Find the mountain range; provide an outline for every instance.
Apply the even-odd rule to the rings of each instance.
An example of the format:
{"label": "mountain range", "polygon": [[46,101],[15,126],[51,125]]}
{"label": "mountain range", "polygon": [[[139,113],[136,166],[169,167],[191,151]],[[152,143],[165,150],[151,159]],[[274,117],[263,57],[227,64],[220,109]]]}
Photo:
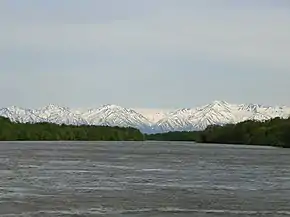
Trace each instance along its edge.
{"label": "mountain range", "polygon": [[223,125],[229,123],[236,123],[247,120],[256,120],[261,121],[277,117],[286,118],[290,116],[290,107],[282,106],[267,106],[256,104],[231,104],[224,101],[214,101],[206,105],[194,108],[184,108],[175,110],[141,109],[132,109],[110,104],[96,108],[84,109],[73,109],[66,107],[59,106],[51,104],[38,109],[23,108],[15,106],[0,109],[0,115],[8,118],[14,122],[26,123],[49,122],[59,124],[86,125],[102,125],[111,126],[132,127],[137,128],[144,133],[155,133],[175,131],[185,131],[202,130],[211,125]]}

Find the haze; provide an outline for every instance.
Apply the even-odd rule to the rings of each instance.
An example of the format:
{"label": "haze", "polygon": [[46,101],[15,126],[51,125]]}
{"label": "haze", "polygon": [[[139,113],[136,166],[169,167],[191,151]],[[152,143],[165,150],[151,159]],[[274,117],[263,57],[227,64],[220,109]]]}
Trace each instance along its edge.
{"label": "haze", "polygon": [[218,0],[213,1],[205,0],[196,1],[192,0],[76,0],[37,0],[1,0],[0,5],[0,20],[1,25],[0,44],[0,87],[1,107],[14,105],[28,107],[39,107],[50,103],[72,107],[90,107],[111,103],[126,107],[143,108],[169,108],[192,107],[216,100],[223,100],[235,103],[258,103],[270,105],[289,105],[290,65],[290,3],[286,0],[246,0],[242,1]]}

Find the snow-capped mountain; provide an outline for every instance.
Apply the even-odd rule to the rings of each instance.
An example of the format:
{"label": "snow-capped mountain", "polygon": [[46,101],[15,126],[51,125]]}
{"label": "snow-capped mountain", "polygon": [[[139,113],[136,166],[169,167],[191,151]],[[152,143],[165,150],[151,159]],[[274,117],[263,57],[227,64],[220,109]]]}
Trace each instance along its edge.
{"label": "snow-capped mountain", "polygon": [[135,111],[141,114],[149,120],[150,122],[155,123],[164,118],[174,110],[170,109],[150,109],[138,108],[134,108]]}
{"label": "snow-capped mountain", "polygon": [[83,118],[91,125],[98,125],[113,126],[134,127],[139,129],[143,131],[150,131],[151,125],[152,125],[150,121],[142,115],[131,109],[124,108],[116,105],[104,105],[99,108],[95,109],[90,109],[80,114],[82,118]]}
{"label": "snow-capped mountain", "polygon": [[35,122],[39,122],[41,121],[39,117],[34,114],[32,110],[28,109],[20,108],[22,107],[10,106],[12,107],[4,108],[0,109],[0,116],[2,116],[10,119],[11,121],[16,122],[24,123],[31,122],[31,123]]}
{"label": "snow-capped mountain", "polygon": [[86,125],[102,125],[111,126],[132,127],[140,129],[143,133],[151,133],[175,131],[183,131],[202,130],[211,125],[223,125],[229,123],[236,123],[247,120],[257,120],[261,121],[277,117],[286,118],[290,116],[290,107],[282,106],[267,106],[255,104],[230,104],[224,101],[215,101],[211,103],[197,108],[184,108],[173,111],[168,110],[148,109],[130,109],[115,105],[104,105],[98,108],[92,108],[88,109],[76,110],[51,104],[47,106],[37,109],[27,109],[14,106],[0,109],[0,116],[8,117],[11,121],[24,123],[49,122],[59,124]]}
{"label": "snow-capped mountain", "polygon": [[39,120],[35,121],[38,122],[42,121],[49,122],[59,124],[76,125],[89,124],[86,119],[83,118],[82,115],[76,113],[72,111],[68,108],[66,107],[62,107],[51,104],[48,105],[39,109],[33,110],[31,110],[33,114],[37,116]]}
{"label": "snow-capped mountain", "polygon": [[183,109],[179,109],[170,113],[166,116],[160,120],[156,123],[155,124],[155,129],[160,132],[175,131],[188,131],[193,129],[193,126],[191,122],[190,121],[191,118],[194,114],[195,110],[194,109],[184,108]]}

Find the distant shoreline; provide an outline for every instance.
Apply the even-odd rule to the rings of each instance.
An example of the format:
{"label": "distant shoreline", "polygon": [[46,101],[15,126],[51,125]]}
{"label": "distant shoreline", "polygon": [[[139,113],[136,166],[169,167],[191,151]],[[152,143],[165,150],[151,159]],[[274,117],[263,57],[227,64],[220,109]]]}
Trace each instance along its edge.
{"label": "distant shoreline", "polygon": [[83,125],[79,126],[71,125],[60,125],[49,123],[17,123],[11,122],[8,118],[0,117],[0,141],[144,141],[144,136],[138,129],[132,128],[119,127],[99,126],[93,126]]}
{"label": "distant shoreline", "polygon": [[66,145],[68,146],[77,144],[81,145],[86,144],[97,145],[105,143],[108,143],[108,145],[113,145],[115,144],[120,145],[120,143],[128,144],[128,145],[132,143],[132,144],[136,145],[137,144],[144,143],[144,145],[158,145],[160,142],[161,146],[166,144],[169,148],[172,144],[174,146],[178,145],[183,146],[195,146],[201,148],[213,148],[217,147],[223,149],[223,148],[228,149],[228,148],[239,149],[280,149],[281,147],[270,146],[262,145],[254,145],[238,144],[240,145],[234,144],[230,144],[208,143],[199,143],[188,141],[157,141],[153,140],[133,141],[117,140],[113,141],[97,140],[93,141],[71,140],[35,140],[31,141],[27,140],[23,141],[15,140],[17,141],[0,141],[0,145],[3,144],[7,144],[11,145],[14,144],[33,145],[37,144],[62,145]]}
{"label": "distant shoreline", "polygon": [[224,144],[241,145],[270,146],[284,148],[290,148],[290,118],[286,119],[278,118],[268,120],[264,121],[253,121],[255,120],[241,122],[236,124],[229,124],[222,126],[211,126],[207,127],[204,131],[180,132],[171,132],[155,134],[148,134],[147,133],[145,137],[149,140],[164,141],[190,141],[199,143],[210,144]]}
{"label": "distant shoreline", "polygon": [[208,126],[204,131],[181,132],[172,132],[152,134],[142,134],[140,130],[134,128],[128,127],[96,126],[84,125],[77,126],[73,125],[59,125],[51,123],[19,123],[11,122],[8,118],[0,117],[0,141],[56,141],[60,142],[73,141],[168,141],[185,142],[209,144],[249,145],[262,146],[270,146],[284,148],[290,148],[290,118],[286,119],[276,118],[264,121],[246,121],[235,124],[229,124],[222,126]]}

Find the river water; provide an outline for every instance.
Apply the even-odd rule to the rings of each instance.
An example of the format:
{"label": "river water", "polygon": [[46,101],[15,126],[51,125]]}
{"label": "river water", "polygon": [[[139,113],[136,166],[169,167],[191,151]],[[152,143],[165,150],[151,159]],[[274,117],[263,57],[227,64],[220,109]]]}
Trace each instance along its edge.
{"label": "river water", "polygon": [[1,142],[0,147],[0,217],[33,216],[41,217],[62,216],[113,216],[159,217],[182,216],[212,217],[217,216],[268,216],[275,217],[290,216],[290,150],[273,148],[200,144],[173,142],[35,142],[11,142],[7,143]]}

